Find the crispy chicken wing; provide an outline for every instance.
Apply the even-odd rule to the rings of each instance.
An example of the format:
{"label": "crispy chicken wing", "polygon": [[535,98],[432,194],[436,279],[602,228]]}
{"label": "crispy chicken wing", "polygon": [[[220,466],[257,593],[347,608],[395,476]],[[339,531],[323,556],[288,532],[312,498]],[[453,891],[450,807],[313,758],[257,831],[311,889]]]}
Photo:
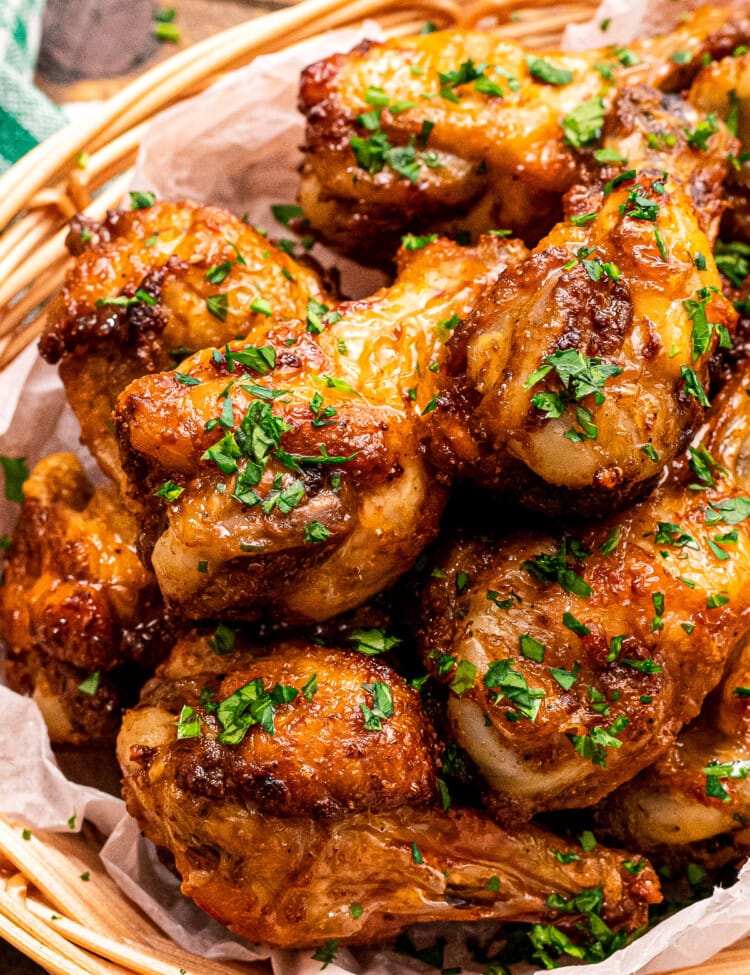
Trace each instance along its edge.
{"label": "crispy chicken wing", "polygon": [[707,239],[698,226],[693,208],[683,190],[665,174],[624,172],[602,194],[575,195],[568,221],[558,224],[524,262],[507,269],[452,334],[448,366],[440,375],[441,390],[427,439],[431,459],[439,468],[471,476],[486,486],[508,490],[527,504],[555,511],[609,509],[642,492],[667,462],[682,450],[704,415],[709,359],[719,340],[726,344],[736,316],[730,304],[719,291],[720,281]]}
{"label": "crispy chicken wing", "polygon": [[185,201],[177,203],[162,202],[129,211],[112,210],[100,225],[77,217],[68,238],[68,247],[77,258],[48,313],[47,329],[40,342],[40,353],[50,362],[60,361],[60,372],[69,401],[81,425],[82,439],[107,475],[118,481],[122,475],[110,417],[118,394],[127,384],[143,374],[173,367],[191,352],[235,338],[270,315],[278,319],[304,317],[309,299],[324,301],[326,296],[316,274],[270,244],[268,240],[227,211]]}
{"label": "crispy chicken wing", "polygon": [[92,490],[74,454],[54,454],[39,463],[23,486],[24,500],[18,530],[8,553],[0,595],[0,633],[6,646],[6,673],[10,687],[33,696],[43,713],[53,741],[75,744],[114,738],[120,718],[120,687],[106,675],[127,662],[137,666],[143,675],[152,670],[163,654],[166,639],[174,633],[152,574],[144,569],[135,552],[136,527],[113,487]]}
{"label": "crispy chicken wing", "polygon": [[193,619],[227,612],[234,617],[255,618],[267,610],[292,620],[322,620],[364,602],[407,570],[436,532],[446,492],[421,456],[418,437],[422,416],[434,409],[437,372],[451,328],[470,310],[482,288],[510,262],[524,255],[523,245],[488,237],[474,250],[441,240],[402,255],[401,273],[393,285],[364,300],[343,303],[336,311],[311,313],[306,320],[256,327],[245,342],[230,343],[224,351],[208,350],[183,362],[181,371],[146,376],[130,385],[117,402],[117,426],[131,485],[151,511],[142,541],[168,603]]}
{"label": "crispy chicken wing", "polygon": [[219,658],[187,641],[146,688],[140,706],[126,715],[118,744],[128,807],[148,836],[173,854],[185,893],[232,930],[255,941],[284,946],[320,945],[332,938],[357,944],[392,937],[414,921],[491,919],[581,921],[572,899],[586,891],[606,924],[631,929],[644,922],[646,905],[659,899],[656,877],[648,864],[635,875],[623,867],[622,855],[610,850],[557,858],[550,851],[574,852],[564,841],[533,827],[509,832],[473,808],[443,811],[436,799],[435,735],[416,692],[383,662],[356,653],[301,644],[283,644],[270,656],[237,652]]}
{"label": "crispy chicken wing", "polygon": [[364,42],[347,55],[336,54],[307,68],[302,77],[299,105],[307,117],[306,156],[299,199],[314,229],[327,240],[372,264],[396,247],[372,249],[372,238],[394,242],[404,230],[469,228],[479,233],[493,226],[510,227],[534,242],[554,223],[561,195],[577,180],[578,150],[599,144],[605,110],[616,96],[617,84],[640,83],[671,91],[683,89],[700,66],[704,54],[724,57],[750,37],[750,21],[728,10],[704,9],[694,14],[673,34],[633,44],[630,49],[614,47],[582,53],[532,55],[493,32],[450,30],[378,43]]}
{"label": "crispy chicken wing", "polygon": [[458,540],[441,559],[424,595],[422,644],[425,663],[454,691],[448,706],[456,736],[496,791],[495,806],[526,818],[542,810],[585,806],[597,801],[663,754],[685,724],[698,714],[704,697],[720,680],[726,660],[750,621],[750,500],[743,494],[750,486],[746,444],[750,431],[750,402],[746,393],[750,372],[746,367],[721,394],[705,432],[705,444],[692,448],[648,499],[606,523],[560,539],[538,531],[512,535],[496,543]]}
{"label": "crispy chicken wing", "polygon": [[750,852],[750,783],[746,780],[750,769],[750,641],[745,639],[734,654],[721,685],[706,702],[699,716],[657,761],[611,795],[597,812],[597,819],[607,830],[639,849],[665,856],[671,851],[688,853],[691,859],[703,855],[714,861],[718,855],[707,842],[721,836],[731,837],[731,847],[719,849],[718,858],[741,860]]}

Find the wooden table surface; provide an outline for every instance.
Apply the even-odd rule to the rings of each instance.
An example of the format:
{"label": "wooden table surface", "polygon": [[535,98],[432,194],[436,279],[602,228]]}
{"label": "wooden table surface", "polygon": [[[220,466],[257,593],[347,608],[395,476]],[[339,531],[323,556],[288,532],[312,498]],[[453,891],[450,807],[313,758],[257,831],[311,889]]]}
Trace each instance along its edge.
{"label": "wooden table surface", "polygon": [[[109,97],[139,74],[177,51],[223,30],[271,11],[292,5],[298,0],[162,0],[73,0],[47,0],[43,38],[38,67],[37,83],[55,102],[90,101]],[[175,10],[174,24],[180,38],[174,43],[158,41],[154,35],[154,12],[160,8]]]}
{"label": "wooden table surface", "polygon": [[[143,71],[179,50],[220,31],[268,12],[292,5],[298,0],[166,0],[163,6],[175,9],[174,25],[180,36],[176,43],[160,42],[154,37],[154,13],[159,5],[151,0],[47,0],[42,46],[36,83],[57,103],[96,101],[109,97]],[[46,975],[41,968],[0,939],[0,975]],[[722,975],[750,975],[750,940],[723,954]],[[698,969],[690,968],[683,975],[697,975]]]}

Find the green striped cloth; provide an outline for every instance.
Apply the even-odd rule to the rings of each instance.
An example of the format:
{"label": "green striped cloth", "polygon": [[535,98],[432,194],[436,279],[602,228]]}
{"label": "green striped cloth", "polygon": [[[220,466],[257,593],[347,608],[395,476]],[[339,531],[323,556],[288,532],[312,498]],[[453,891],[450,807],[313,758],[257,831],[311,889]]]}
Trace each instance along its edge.
{"label": "green striped cloth", "polygon": [[39,46],[44,0],[0,0],[0,173],[5,170],[37,144],[67,123],[63,113],[32,84],[32,77]]}

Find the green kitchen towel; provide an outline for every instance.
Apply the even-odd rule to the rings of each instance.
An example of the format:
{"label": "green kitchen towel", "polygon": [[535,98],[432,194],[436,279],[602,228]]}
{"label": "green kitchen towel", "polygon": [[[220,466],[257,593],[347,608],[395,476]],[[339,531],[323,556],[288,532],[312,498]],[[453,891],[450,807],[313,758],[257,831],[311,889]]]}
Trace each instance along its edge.
{"label": "green kitchen towel", "polygon": [[37,144],[67,123],[63,113],[32,84],[32,77],[39,46],[44,0],[0,0],[0,173],[5,170]]}

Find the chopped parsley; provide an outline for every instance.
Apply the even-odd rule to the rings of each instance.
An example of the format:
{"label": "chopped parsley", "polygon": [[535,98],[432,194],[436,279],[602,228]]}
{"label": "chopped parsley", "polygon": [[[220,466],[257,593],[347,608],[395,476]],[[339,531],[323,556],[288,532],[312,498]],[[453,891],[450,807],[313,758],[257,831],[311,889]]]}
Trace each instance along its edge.
{"label": "chopped parsley", "polygon": [[593,591],[589,584],[571,568],[571,560],[575,563],[586,559],[591,554],[581,544],[574,539],[563,538],[558,551],[553,553],[541,553],[522,563],[522,568],[538,581],[545,583],[557,582],[565,591],[585,599],[590,597]]}
{"label": "chopped parsley", "polygon": [[530,688],[525,678],[513,665],[513,660],[507,659],[498,661],[493,661],[483,677],[483,682],[487,689],[496,691],[493,701],[498,705],[505,697],[513,705],[518,713],[532,721],[536,719],[542,698],[546,696],[545,691],[540,688]]}
{"label": "chopped parsley", "polygon": [[175,484],[172,480],[167,480],[154,492],[154,496],[164,498],[168,501],[174,501],[178,499],[183,492],[184,488]]}
{"label": "chopped parsley", "polygon": [[705,512],[705,521],[707,525],[715,525],[723,522],[730,525],[736,525],[750,517],[750,498],[739,496],[717,502],[711,502]]}
{"label": "chopped parsley", "polygon": [[231,261],[227,260],[220,264],[211,267],[205,274],[205,279],[208,283],[217,285],[222,283],[230,273],[233,265]]}
{"label": "chopped parsley", "polygon": [[612,163],[625,165],[629,160],[616,150],[611,148],[602,148],[594,151],[594,157],[596,161],[602,164]]}
{"label": "chopped parsley", "polygon": [[149,208],[155,203],[156,199],[155,194],[151,192],[137,191],[133,191],[129,192],[131,208],[132,210]]}
{"label": "chopped parsley", "polygon": [[565,142],[568,146],[578,149],[591,145],[600,138],[604,121],[605,107],[602,98],[596,97],[585,102],[575,108],[564,117],[561,122]]}
{"label": "chopped parsley", "polygon": [[289,227],[292,220],[296,220],[303,217],[303,211],[300,206],[292,204],[273,204],[271,208],[272,215],[277,222],[286,227]]}
{"label": "chopped parsley", "polygon": [[572,614],[566,611],[563,615],[562,619],[563,625],[574,633],[579,636],[584,636],[589,635],[591,631]]}
{"label": "chopped parsley", "polygon": [[571,734],[567,735],[577,753],[599,767],[607,768],[607,761],[606,748],[613,748],[620,749],[623,743],[616,737],[629,723],[628,719],[621,715],[606,729],[600,726],[592,728],[587,735],[577,735]]}
{"label": "chopped parsley", "polygon": [[733,287],[740,288],[750,272],[750,244],[740,241],[725,241],[717,240],[714,250],[714,257],[719,271],[729,280]]}
{"label": "chopped parsley", "polygon": [[708,140],[711,136],[719,131],[719,128],[716,113],[710,113],[702,120],[697,125],[694,130],[683,129],[688,145],[692,148],[702,151],[707,151],[708,145]]}
{"label": "chopped parsley", "polygon": [[222,729],[218,739],[221,744],[237,745],[242,742],[250,728],[258,725],[272,737],[275,732],[274,720],[277,707],[282,704],[291,703],[300,692],[295,688],[277,683],[270,692],[265,690],[262,678],[258,678],[247,683],[218,704],[216,711],[217,718]]}
{"label": "chopped parsley", "polygon": [[157,303],[156,299],[143,289],[139,288],[131,298],[123,295],[107,298],[100,298],[95,303],[96,307],[112,306],[128,308],[140,304],[145,304],[154,307]]}
{"label": "chopped parsley", "polygon": [[681,368],[681,374],[683,381],[683,387],[687,395],[691,396],[696,399],[701,406],[708,408],[710,404],[705,391],[697,375],[693,369],[684,365]]}
{"label": "chopped parsley", "polygon": [[[250,304],[250,310],[268,317],[272,315],[272,306],[268,300],[257,296]],[[225,317],[226,315],[226,301],[225,304]]]}
{"label": "chopped parsley", "polygon": [[746,779],[750,773],[750,760],[740,760],[722,763],[712,760],[702,771],[706,776],[706,795],[726,802],[730,801],[729,794],[721,782],[722,779]]}
{"label": "chopped parsley", "polygon": [[436,233],[419,236],[409,233],[401,237],[401,244],[409,251],[414,251],[422,249],[439,238]]}
{"label": "chopped parsley", "polygon": [[333,938],[326,941],[323,946],[317,949],[311,957],[314,960],[321,962],[321,970],[327,968],[333,961],[337,953],[339,945],[339,939]]}
{"label": "chopped parsley", "polygon": [[537,662],[543,662],[545,653],[545,645],[532,638],[529,633],[519,636],[519,643],[522,656]]}
{"label": "chopped parsley", "polygon": [[101,670],[96,670],[78,685],[78,690],[88,695],[92,696],[96,695],[100,685],[101,675]]}
{"label": "chopped parsley", "polygon": [[201,729],[200,720],[193,707],[184,704],[176,723],[176,735],[178,740],[201,737]]}
{"label": "chopped parsley", "polygon": [[382,629],[374,628],[370,629],[353,629],[347,638],[353,645],[353,650],[368,656],[378,655],[387,652],[403,642],[400,638],[387,635]]}
{"label": "chopped parsley", "polygon": [[476,666],[468,660],[462,659],[457,664],[453,679],[450,684],[450,688],[458,697],[473,688],[476,682],[477,672]]}
{"label": "chopped parsley", "polygon": [[375,680],[372,684],[365,684],[361,687],[372,696],[372,707],[368,707],[365,703],[360,705],[364,719],[365,730],[376,731],[382,730],[382,723],[392,716],[394,712],[391,688],[388,684]]}
{"label": "chopped parsley", "polygon": [[220,293],[206,297],[206,306],[209,313],[224,323],[227,317],[228,307],[228,295],[225,293]]}
{"label": "chopped parsley", "polygon": [[580,665],[576,663],[572,671],[568,671],[562,668],[549,668],[549,673],[558,684],[566,691],[570,689],[576,681],[580,670]]}
{"label": "chopped parsley", "polygon": [[498,592],[494,590],[487,590],[486,594],[486,598],[501,610],[509,611],[515,602],[520,604],[523,600],[515,592],[511,591],[510,595],[506,598],[501,599]]}
{"label": "chopped parsley", "polygon": [[[554,370],[563,387],[560,392],[547,391],[535,394],[531,399],[532,404],[540,410],[546,418],[557,418],[563,415],[568,405],[576,404],[588,395],[593,395],[595,405],[600,407],[606,399],[602,390],[607,380],[622,373],[622,367],[603,362],[599,357],[586,357],[576,349],[556,350],[543,360],[543,365],[528,376],[523,389],[529,389],[544,379]],[[577,404],[575,412],[582,431],[570,430],[564,435],[575,442],[584,439],[596,439],[598,431],[589,410]]]}
{"label": "chopped parsley", "polygon": [[303,540],[305,544],[319,544],[326,541],[333,533],[321,523],[316,520],[312,520],[304,526],[304,536]]}
{"label": "chopped parsley", "polygon": [[6,500],[23,504],[23,496],[22,485],[29,476],[29,470],[25,458],[0,455],[0,464],[3,470],[5,483],[4,492]]}
{"label": "chopped parsley", "polygon": [[572,82],[574,78],[573,72],[569,70],[557,67],[545,59],[528,55],[526,55],[526,62],[529,72],[535,78],[543,82],[556,86],[561,86],[566,85]]}
{"label": "chopped parsley", "polygon": [[219,623],[216,628],[212,636],[208,638],[207,642],[212,651],[219,656],[230,652],[235,649],[235,633],[229,626],[223,623]]}

